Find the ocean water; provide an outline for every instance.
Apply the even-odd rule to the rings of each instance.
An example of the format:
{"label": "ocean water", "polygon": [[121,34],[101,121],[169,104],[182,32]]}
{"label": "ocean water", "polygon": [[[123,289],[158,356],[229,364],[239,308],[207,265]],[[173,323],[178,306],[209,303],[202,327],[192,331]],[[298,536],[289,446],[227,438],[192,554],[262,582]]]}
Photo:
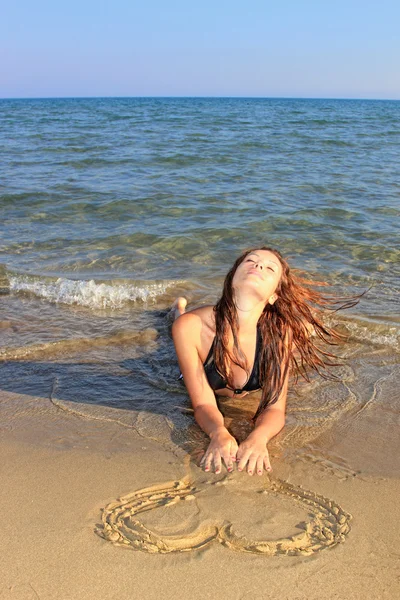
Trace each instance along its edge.
{"label": "ocean water", "polygon": [[327,281],[335,293],[352,295],[370,290],[352,310],[329,317],[350,337],[341,351],[347,360],[338,383],[315,380],[290,393],[286,439],[294,440],[299,429],[311,438],[374,400],[398,416],[399,409],[380,383],[390,378],[392,388],[400,383],[400,277],[400,101],[249,99],[104,98],[89,99],[0,100],[0,352],[3,390],[43,398],[84,418],[114,419],[168,445],[178,445],[194,435],[186,392],[177,380],[179,374],[169,333],[168,309],[176,295],[186,295],[192,307],[217,300],[224,276],[236,256],[245,248],[264,244],[278,248],[294,267],[307,273],[312,279]]}

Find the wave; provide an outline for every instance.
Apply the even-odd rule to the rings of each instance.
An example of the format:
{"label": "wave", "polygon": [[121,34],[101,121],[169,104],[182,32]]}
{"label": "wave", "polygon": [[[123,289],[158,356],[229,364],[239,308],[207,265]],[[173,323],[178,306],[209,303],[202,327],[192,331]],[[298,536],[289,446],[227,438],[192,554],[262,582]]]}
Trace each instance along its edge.
{"label": "wave", "polygon": [[61,303],[71,305],[78,305],[95,309],[103,309],[107,308],[116,309],[124,307],[129,303],[143,303],[154,302],[170,288],[183,282],[179,281],[133,281],[128,283],[112,282],[97,282],[93,280],[72,280],[64,278],[37,277],[39,276],[8,274],[9,292],[18,293],[28,293],[53,303]]}
{"label": "wave", "polygon": [[53,359],[61,355],[65,357],[66,355],[79,354],[103,347],[130,345],[130,347],[134,346],[147,346],[153,343],[157,340],[158,334],[157,330],[150,328],[139,331],[122,331],[115,334],[101,336],[64,339],[53,342],[33,344],[10,348],[0,348],[0,361],[39,360],[49,357]]}
{"label": "wave", "polygon": [[388,346],[397,351],[400,352],[400,332],[399,327],[376,326],[374,327],[353,323],[347,323],[347,327],[351,338],[363,342],[368,342],[373,345],[382,346]]}
{"label": "wave", "polygon": [[329,325],[339,325],[345,330],[343,331],[348,339],[360,343],[375,346],[385,346],[390,348],[396,352],[400,352],[400,330],[399,323],[393,320],[385,323],[359,316],[348,316],[340,315],[339,319],[327,319]]}

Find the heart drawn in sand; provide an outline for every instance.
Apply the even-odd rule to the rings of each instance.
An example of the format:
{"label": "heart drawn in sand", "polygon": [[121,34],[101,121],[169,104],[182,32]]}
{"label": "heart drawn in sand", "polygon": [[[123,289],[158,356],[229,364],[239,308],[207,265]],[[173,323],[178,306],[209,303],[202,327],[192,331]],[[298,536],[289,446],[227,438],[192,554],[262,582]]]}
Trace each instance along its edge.
{"label": "heart drawn in sand", "polygon": [[183,479],[139,490],[121,498],[105,507],[102,516],[102,526],[95,530],[97,534],[115,544],[152,553],[184,552],[202,548],[213,542],[218,542],[232,550],[269,556],[278,555],[309,555],[328,547],[332,547],[344,541],[350,530],[349,522],[352,517],[333,501],[315,493],[281,480],[271,480],[265,488],[263,493],[283,496],[306,509],[310,520],[304,524],[303,532],[289,537],[254,541],[236,533],[231,522],[202,523],[190,533],[166,535],[157,533],[146,526],[138,518],[140,514],[162,507],[172,507],[182,502],[189,502],[195,500],[197,495],[202,493],[202,489],[197,488],[187,480]]}

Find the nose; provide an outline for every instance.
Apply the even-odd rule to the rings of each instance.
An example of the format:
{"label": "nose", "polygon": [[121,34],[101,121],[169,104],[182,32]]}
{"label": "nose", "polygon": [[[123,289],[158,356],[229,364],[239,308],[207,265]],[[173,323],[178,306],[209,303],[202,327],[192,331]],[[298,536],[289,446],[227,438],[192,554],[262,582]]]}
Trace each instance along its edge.
{"label": "nose", "polygon": [[263,264],[261,261],[257,261],[255,264],[255,266],[259,268],[261,270],[263,270],[264,265]]}

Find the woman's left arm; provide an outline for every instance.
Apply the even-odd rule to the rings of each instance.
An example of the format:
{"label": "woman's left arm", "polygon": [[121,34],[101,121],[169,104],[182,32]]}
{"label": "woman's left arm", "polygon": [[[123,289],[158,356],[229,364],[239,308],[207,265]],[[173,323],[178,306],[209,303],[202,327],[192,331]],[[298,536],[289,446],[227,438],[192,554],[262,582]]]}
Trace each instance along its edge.
{"label": "woman's left arm", "polygon": [[287,395],[289,374],[287,374],[280,394],[278,400],[272,405],[266,408],[263,412],[257,419],[254,430],[239,446],[236,457],[239,472],[243,470],[247,467],[248,474],[251,475],[256,471],[258,475],[262,475],[264,469],[270,472],[272,469],[270,463],[267,445],[270,440],[281,431],[285,423],[286,399]]}

